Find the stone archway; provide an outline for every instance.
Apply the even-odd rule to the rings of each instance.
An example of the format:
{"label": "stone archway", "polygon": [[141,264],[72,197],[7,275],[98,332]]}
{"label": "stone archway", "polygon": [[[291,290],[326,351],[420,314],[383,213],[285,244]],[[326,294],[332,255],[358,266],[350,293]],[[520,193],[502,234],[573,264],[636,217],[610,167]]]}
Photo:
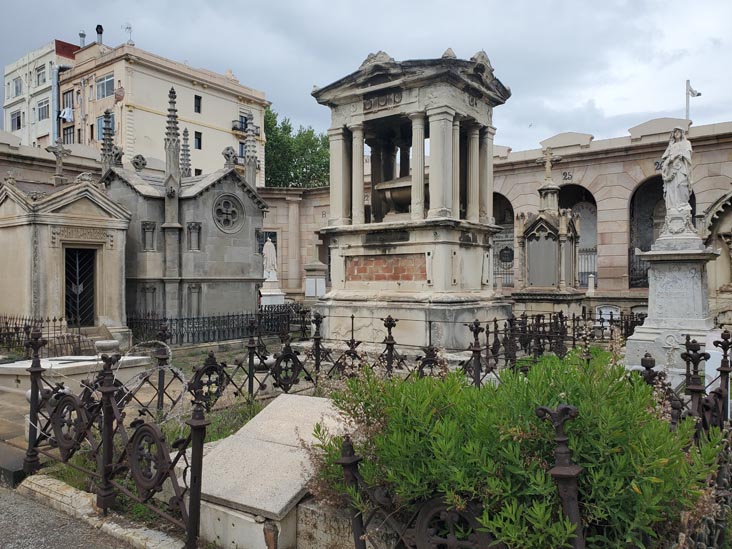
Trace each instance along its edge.
{"label": "stone archway", "polygon": [[[629,202],[629,259],[628,263],[630,288],[648,288],[648,264],[637,255],[638,251],[644,252],[649,251],[662,230],[666,212],[663,189],[663,181],[660,175],[655,175],[642,182],[633,193]],[[696,202],[693,191],[690,198],[690,203],[692,210],[692,218],[694,218],[696,210]]]}
{"label": "stone archway", "polygon": [[502,228],[501,232],[494,236],[494,278],[496,285],[503,287],[513,287],[514,283],[514,211],[510,201],[501,193],[493,192],[493,215],[496,224]]}
{"label": "stone archway", "polygon": [[574,184],[568,184],[560,186],[559,199],[559,207],[571,209],[574,213],[579,215],[579,227],[580,237],[578,249],[578,274],[580,287],[587,287],[590,273],[597,278],[597,204],[593,194],[589,190],[582,186]]}

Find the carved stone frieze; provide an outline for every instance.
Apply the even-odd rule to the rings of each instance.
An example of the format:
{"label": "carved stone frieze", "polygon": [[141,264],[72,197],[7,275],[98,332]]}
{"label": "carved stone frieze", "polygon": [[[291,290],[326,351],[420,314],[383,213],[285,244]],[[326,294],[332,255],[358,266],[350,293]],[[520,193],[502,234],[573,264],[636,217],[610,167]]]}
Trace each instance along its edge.
{"label": "carved stone frieze", "polygon": [[110,249],[114,249],[115,243],[115,237],[114,232],[103,228],[70,226],[50,226],[50,247],[54,248],[59,247],[63,241],[79,241],[100,243],[104,244]]}

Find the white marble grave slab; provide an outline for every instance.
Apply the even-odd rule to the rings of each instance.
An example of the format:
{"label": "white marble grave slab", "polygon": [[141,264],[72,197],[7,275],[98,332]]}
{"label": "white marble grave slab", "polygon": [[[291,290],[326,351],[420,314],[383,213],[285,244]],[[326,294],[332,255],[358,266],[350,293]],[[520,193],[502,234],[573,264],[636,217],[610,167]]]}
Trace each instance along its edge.
{"label": "white marble grave slab", "polygon": [[307,492],[306,485],[312,475],[312,468],[307,454],[300,441],[314,442],[312,434],[315,424],[319,422],[328,427],[331,432],[344,432],[344,423],[329,400],[324,398],[282,394],[235,434],[220,442],[203,460],[202,499],[226,507],[276,520],[282,520]]}

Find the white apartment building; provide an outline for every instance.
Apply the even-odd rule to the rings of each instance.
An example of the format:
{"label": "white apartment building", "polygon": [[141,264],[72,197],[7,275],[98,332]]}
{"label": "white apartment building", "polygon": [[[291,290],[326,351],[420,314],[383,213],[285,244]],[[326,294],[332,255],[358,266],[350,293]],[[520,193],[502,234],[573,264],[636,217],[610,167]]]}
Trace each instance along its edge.
{"label": "white apartment building", "polygon": [[73,62],[74,52],[79,46],[59,40],[54,40],[42,47],[32,51],[4,68],[5,90],[3,108],[4,130],[21,139],[21,145],[44,147],[51,144],[56,140],[51,137],[53,112],[52,85],[55,65],[68,65]]}
{"label": "white apartment building", "polygon": [[165,156],[163,145],[168,104],[168,93],[171,87],[176,89],[178,114],[181,130],[187,129],[189,134],[192,175],[211,172],[223,168],[222,150],[231,145],[241,158],[246,154],[245,130],[250,123],[259,129],[256,146],[259,163],[255,185],[264,187],[264,112],[268,103],[263,92],[241,85],[230,71],[223,75],[170,60],[136,47],[130,41],[114,48],[103,45],[99,26],[96,41],[78,49],[75,53],[73,68],[61,74],[61,108],[72,110],[72,120],[61,120],[61,133],[65,143],[75,143],[100,148],[104,111],[111,110],[113,117],[114,142],[125,150],[124,162],[128,163],[137,154],[144,155],[150,167],[162,166]]}

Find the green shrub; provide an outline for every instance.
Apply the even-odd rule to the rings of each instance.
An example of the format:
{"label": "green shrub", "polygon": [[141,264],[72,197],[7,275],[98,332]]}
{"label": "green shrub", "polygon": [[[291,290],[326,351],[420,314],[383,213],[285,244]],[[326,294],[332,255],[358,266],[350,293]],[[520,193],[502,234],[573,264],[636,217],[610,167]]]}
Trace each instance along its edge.
{"label": "green shrub", "polygon": [[[447,501],[459,509],[472,499],[483,503],[484,512],[479,522],[496,538],[512,549],[568,547],[573,536],[573,527],[562,514],[557,491],[548,470],[554,465],[554,430],[551,424],[536,417],[535,408],[569,403],[578,408],[579,416],[565,425],[574,462],[585,468],[579,480],[581,512],[589,547],[644,547],[643,534],[655,540],[671,539],[680,528],[681,512],[693,509],[713,473],[721,436],[716,432],[698,448],[690,444],[694,429],[693,421],[684,422],[672,433],[652,390],[637,376],[609,363],[609,355],[595,350],[589,366],[572,354],[564,360],[546,356],[525,375],[508,371],[501,372],[501,384],[475,389],[458,372],[443,379],[426,378],[409,382],[378,378],[370,369],[347,383],[346,389],[334,395],[334,403],[353,422],[355,450],[365,458],[359,470],[369,485],[386,487],[397,507],[406,511],[438,493],[445,494]],[[319,464],[313,491],[327,497],[345,496],[341,468],[335,464],[342,440],[317,427]]]}

